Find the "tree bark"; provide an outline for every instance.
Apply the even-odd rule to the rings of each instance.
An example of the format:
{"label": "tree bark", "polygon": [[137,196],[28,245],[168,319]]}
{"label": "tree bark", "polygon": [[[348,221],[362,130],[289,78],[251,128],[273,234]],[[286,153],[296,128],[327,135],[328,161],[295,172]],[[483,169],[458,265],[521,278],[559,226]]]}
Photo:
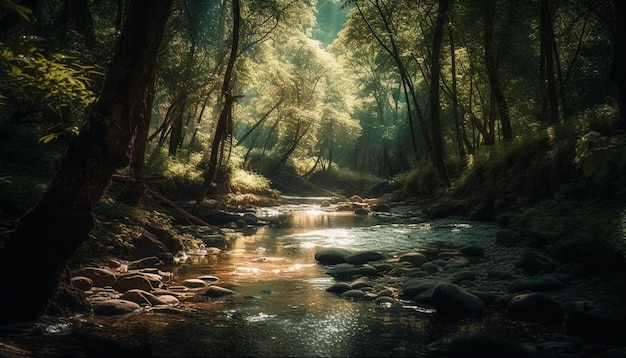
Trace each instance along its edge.
{"label": "tree bark", "polygon": [[626,70],[624,69],[625,63],[624,49],[626,45],[626,26],[625,22],[626,12],[626,4],[621,0],[615,0],[614,2],[616,19],[616,35],[614,45],[614,52],[611,71],[611,78],[614,80],[618,87],[619,120],[617,125],[619,129],[626,130],[626,109],[625,104],[626,98]]}
{"label": "tree bark", "polygon": [[[494,23],[496,11],[497,0],[492,0],[487,3],[484,20],[484,46],[486,66],[491,92],[502,127],[502,136],[505,141],[511,140],[513,135],[508,108],[500,83],[498,72],[494,46],[495,42],[494,35]],[[492,136],[495,135],[492,131]]]}
{"label": "tree bark", "polygon": [[37,205],[22,217],[16,229],[0,250],[1,278],[4,289],[0,320],[2,324],[34,321],[45,313],[51,297],[56,293],[68,259],[78,246],[88,239],[88,235],[94,225],[93,205],[101,198],[115,171],[129,164],[130,150],[143,117],[141,116],[155,64],[156,55],[171,8],[172,0],[135,0],[130,5],[123,29],[117,44],[99,99],[78,138],[70,144],[57,173]]}
{"label": "tree bark", "polygon": [[440,83],[439,79],[441,71],[440,60],[446,14],[449,4],[449,0],[439,0],[438,14],[434,31],[432,52],[431,75],[430,101],[431,127],[431,135],[433,147],[433,164],[437,171],[439,179],[445,186],[449,186],[450,182],[446,167],[443,143],[440,110]]}
{"label": "tree bark", "polygon": [[198,201],[202,201],[212,187],[214,186],[221,161],[225,142],[228,136],[232,135],[232,108],[233,102],[238,98],[231,92],[231,79],[232,73],[237,56],[239,40],[240,20],[240,5],[239,0],[233,0],[233,35],[232,39],[230,57],[224,77],[222,88],[222,96],[224,104],[216,126],[216,131],[213,142],[210,155],[209,162],[204,174],[204,180]]}

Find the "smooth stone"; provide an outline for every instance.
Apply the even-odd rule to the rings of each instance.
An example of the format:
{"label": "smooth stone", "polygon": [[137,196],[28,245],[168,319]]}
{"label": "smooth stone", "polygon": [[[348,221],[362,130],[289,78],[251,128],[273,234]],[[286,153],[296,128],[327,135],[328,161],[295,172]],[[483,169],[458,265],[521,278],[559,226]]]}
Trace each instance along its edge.
{"label": "smooth stone", "polygon": [[163,302],[156,296],[148,292],[141,290],[137,289],[133,289],[125,292],[120,298],[126,300],[134,302],[142,306],[151,306],[163,304]]}
{"label": "smooth stone", "polygon": [[325,248],[327,249],[322,249],[315,253],[315,260],[319,262],[320,264],[331,265],[339,264],[347,262],[346,258],[353,253],[349,250],[341,248]]}
{"label": "smooth stone", "polygon": [[72,272],[72,276],[81,276],[86,277],[92,280],[93,286],[97,287],[101,287],[112,286],[116,280],[117,276],[110,270],[101,268],[93,267],[83,267]]}
{"label": "smooth stone", "polygon": [[365,293],[361,290],[356,289],[353,289],[346,291],[341,294],[341,297],[348,298],[358,299],[363,297]]}
{"label": "smooth stone", "polygon": [[338,293],[340,294],[347,291],[351,289],[351,287],[348,283],[344,282],[338,282],[340,283],[335,283],[326,289],[327,292]]}
{"label": "smooth stone", "polygon": [[213,286],[209,286],[207,290],[204,294],[204,296],[207,296],[213,298],[217,298],[235,295],[235,291],[223,287],[212,285]]}
{"label": "smooth stone", "polygon": [[485,306],[484,302],[478,297],[451,283],[440,283],[434,287],[431,298],[432,303],[438,313],[444,316],[459,317],[481,317],[483,313]]}
{"label": "smooth stone", "polygon": [[385,259],[385,256],[378,252],[368,250],[368,251],[357,252],[350,255],[345,258],[348,263],[356,265],[361,265],[371,261],[379,261]]}
{"label": "smooth stone", "polygon": [[202,288],[207,286],[207,284],[204,280],[200,279],[185,279],[181,284],[186,287],[191,288]]}
{"label": "smooth stone", "polygon": [[149,280],[141,274],[132,274],[119,277],[116,281],[111,287],[115,290],[122,293],[132,289],[138,289],[146,291],[151,291],[153,287]]}
{"label": "smooth stone", "polygon": [[526,322],[531,322],[545,324],[556,324],[564,321],[564,312],[560,304],[545,293],[537,292],[532,293],[516,295],[507,305],[507,316],[513,319]]}
{"label": "smooth stone", "polygon": [[406,253],[399,256],[398,261],[401,262],[406,262],[410,263],[413,267],[419,267],[428,261],[426,257],[422,254],[417,252],[409,252],[411,253]]}
{"label": "smooth stone", "polygon": [[120,299],[112,299],[104,301],[97,303],[94,307],[94,315],[109,316],[124,314],[134,312],[141,310],[141,306],[134,302],[126,300]]}
{"label": "smooth stone", "polygon": [[83,291],[88,291],[92,289],[93,285],[93,280],[87,277],[81,276],[77,276],[71,278],[70,282],[72,286],[79,289]]}

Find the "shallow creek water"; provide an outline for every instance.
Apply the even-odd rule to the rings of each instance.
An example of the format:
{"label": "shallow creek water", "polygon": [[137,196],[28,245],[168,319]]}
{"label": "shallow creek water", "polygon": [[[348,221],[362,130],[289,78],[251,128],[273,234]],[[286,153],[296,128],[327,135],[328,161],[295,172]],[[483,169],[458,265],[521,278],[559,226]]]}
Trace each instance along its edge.
{"label": "shallow creek water", "polygon": [[[432,342],[444,342],[453,336],[483,330],[498,331],[514,337],[537,335],[537,328],[508,322],[500,314],[488,313],[481,319],[449,320],[438,317],[431,309],[407,302],[391,306],[379,306],[372,302],[352,302],[325,291],[335,280],[324,272],[329,268],[315,263],[314,254],[319,248],[342,247],[355,251],[374,250],[391,257],[413,250],[455,249],[470,243],[479,244],[493,237],[497,227],[492,224],[450,220],[431,222],[420,222],[386,216],[358,216],[348,213],[322,211],[317,205],[298,205],[267,209],[260,214],[261,218],[281,225],[262,226],[246,233],[231,234],[221,252],[205,256],[192,256],[168,269],[173,273],[168,285],[179,285],[184,279],[212,275],[219,278],[218,284],[229,284],[238,294],[232,298],[212,300],[202,297],[180,304],[185,313],[147,312],[117,317],[83,317],[73,328],[131,344],[142,344],[150,349],[155,356],[181,357],[204,356],[240,356],[291,357],[314,356],[332,357],[343,356],[442,356],[442,351],[433,350]],[[202,293],[204,289],[190,292]]]}

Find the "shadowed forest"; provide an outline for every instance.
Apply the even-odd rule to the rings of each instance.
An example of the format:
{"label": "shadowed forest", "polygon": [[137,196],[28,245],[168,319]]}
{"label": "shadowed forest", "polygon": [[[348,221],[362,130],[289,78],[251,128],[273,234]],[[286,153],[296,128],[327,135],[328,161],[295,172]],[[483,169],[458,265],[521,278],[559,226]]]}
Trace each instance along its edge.
{"label": "shadowed forest", "polygon": [[496,0],[354,0],[163,0],[156,1],[0,0],[0,254],[3,291],[1,325],[35,321],[59,306],[58,289],[63,289],[68,266],[89,257],[99,258],[125,245],[119,234],[105,234],[98,210],[136,210],[133,215],[180,209],[197,224],[214,225],[194,217],[202,204],[218,202],[229,209],[280,202],[281,195],[384,198],[385,203],[411,202],[433,220],[455,215],[496,224],[517,234],[526,244],[578,265],[589,275],[624,274],[626,219],[626,121],[624,117],[624,6],[619,1],[553,0],[500,1]]}

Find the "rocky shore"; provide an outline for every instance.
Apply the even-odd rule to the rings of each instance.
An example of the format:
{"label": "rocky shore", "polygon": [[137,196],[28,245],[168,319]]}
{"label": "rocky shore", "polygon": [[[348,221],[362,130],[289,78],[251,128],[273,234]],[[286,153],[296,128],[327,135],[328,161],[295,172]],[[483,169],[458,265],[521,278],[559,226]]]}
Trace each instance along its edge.
{"label": "rocky shore", "polygon": [[[626,356],[626,348],[623,338],[626,334],[626,314],[621,297],[623,284],[619,272],[593,277],[582,272],[573,264],[559,262],[537,249],[528,246],[511,230],[501,229],[489,240],[451,250],[405,252],[393,257],[369,250],[355,252],[338,248],[322,248],[316,252],[315,259],[336,282],[326,289],[330,293],[352,301],[365,301],[373,305],[413,307],[449,319],[480,319],[487,315],[498,315],[514,321],[555,328],[563,334],[532,344],[486,332],[475,333],[457,337],[449,341],[430,342],[429,348],[435,356],[466,357],[471,355],[519,357],[561,357]],[[247,227],[268,224],[259,221],[249,209],[231,216],[231,221],[222,228],[178,225],[174,232],[155,228],[133,238],[133,260],[115,258],[93,261],[72,270],[65,287],[65,295],[74,297],[74,312],[105,316],[142,312],[158,311],[176,314],[190,310],[198,299],[221,300],[238,293],[235,286],[208,275],[177,282],[172,282],[172,273],[163,270],[171,263],[185,259],[188,254],[219,254],[222,236],[218,230],[241,230]],[[320,204],[329,210],[352,210],[361,216],[392,211],[408,218],[420,210],[413,206],[402,207],[380,201],[353,198],[345,202]],[[0,341],[0,347],[7,353],[10,346]],[[65,303],[73,300],[56,300]]]}

